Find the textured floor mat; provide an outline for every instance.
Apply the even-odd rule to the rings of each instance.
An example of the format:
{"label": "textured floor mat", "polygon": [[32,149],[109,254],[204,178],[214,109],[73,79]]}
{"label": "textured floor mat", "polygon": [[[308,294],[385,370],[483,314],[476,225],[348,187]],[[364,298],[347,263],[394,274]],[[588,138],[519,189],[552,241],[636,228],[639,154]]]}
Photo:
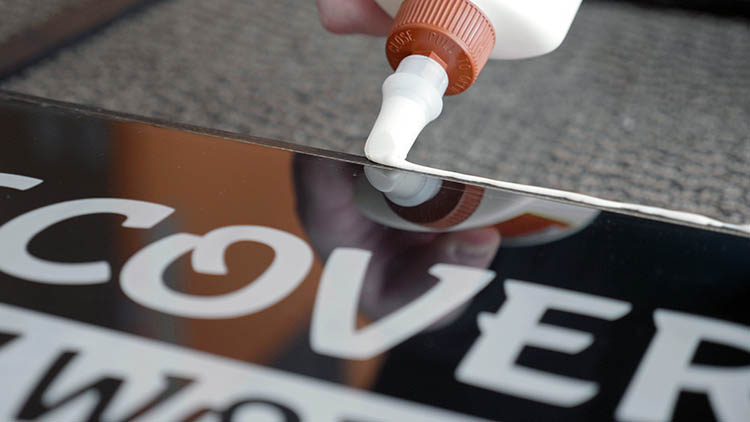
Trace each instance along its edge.
{"label": "textured floor mat", "polygon": [[80,0],[45,0],[39,1],[17,0],[0,0],[0,11],[2,15],[2,24],[0,24],[0,43],[5,40],[27,28],[40,23],[51,16],[67,7],[80,3]]}
{"label": "textured floor mat", "polygon": [[[545,57],[515,62],[491,62],[468,93],[446,99],[443,116],[424,131],[410,157],[419,163],[505,180],[574,191],[606,198],[693,212],[736,223],[750,222],[750,27],[748,20],[670,9],[644,8],[621,2],[584,2],[567,40],[559,50]],[[313,1],[169,0],[115,23],[111,27],[4,82],[1,88],[178,121],[361,154],[364,141],[379,108],[381,82],[390,72],[383,54],[383,40],[357,36],[344,37],[327,34],[319,26]]]}

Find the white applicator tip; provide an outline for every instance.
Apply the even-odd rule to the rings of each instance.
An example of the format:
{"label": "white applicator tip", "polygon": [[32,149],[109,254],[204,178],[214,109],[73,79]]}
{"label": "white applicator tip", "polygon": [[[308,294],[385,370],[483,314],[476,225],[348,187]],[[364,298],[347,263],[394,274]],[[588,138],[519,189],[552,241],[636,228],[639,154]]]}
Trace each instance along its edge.
{"label": "white applicator tip", "polygon": [[406,207],[412,207],[420,205],[435,197],[442,187],[441,179],[429,177],[414,173],[410,173],[377,168],[373,167],[365,167],[364,172],[371,185],[386,196],[392,202],[398,205]]}
{"label": "white applicator tip", "polygon": [[380,131],[381,132],[371,132],[365,146],[365,156],[372,161],[380,163],[387,164],[397,147],[396,143],[392,135],[388,133]]}
{"label": "white applicator tip", "polygon": [[419,134],[428,123],[437,118],[442,110],[442,99],[448,84],[448,76],[443,67],[433,59],[420,55],[412,55],[403,59],[394,73],[386,79],[383,85],[383,101],[379,115],[372,129],[365,146],[365,153],[369,160],[384,164],[393,164],[404,160]]}

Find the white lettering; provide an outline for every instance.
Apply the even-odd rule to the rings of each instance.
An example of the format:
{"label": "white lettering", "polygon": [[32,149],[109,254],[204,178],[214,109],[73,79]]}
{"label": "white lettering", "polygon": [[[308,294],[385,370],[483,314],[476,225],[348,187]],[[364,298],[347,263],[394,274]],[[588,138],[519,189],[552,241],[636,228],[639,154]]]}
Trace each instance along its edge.
{"label": "white lettering", "polygon": [[40,179],[12,174],[4,173],[0,173],[0,187],[6,187],[18,190],[24,191],[32,188],[44,182]]}
{"label": "white lettering", "polygon": [[667,310],[657,310],[654,315],[657,332],[616,413],[617,419],[631,421],[669,420],[681,391],[699,392],[707,394],[713,409],[720,421],[750,421],[750,367],[715,367],[691,363],[700,342],[706,341],[738,348],[750,353],[750,329],[738,324]]}
{"label": "white lettering", "polygon": [[43,207],[17,217],[0,227],[0,270],[10,275],[30,281],[53,284],[95,284],[109,281],[111,274],[109,263],[103,261],[84,263],[62,263],[43,260],[32,255],[27,251],[28,244],[35,236],[53,225],[71,218],[93,214],[106,213],[122,214],[127,217],[122,226],[132,228],[151,228],[172,213],[173,209],[162,205],[135,200],[106,198],[91,198],[64,202]]}
{"label": "white lettering", "polygon": [[[304,280],[313,262],[313,255],[308,245],[296,236],[276,229],[257,226],[229,226],[212,231],[202,237],[184,233],[171,235],[148,246],[134,255],[123,267],[120,280],[122,289],[133,301],[153,309],[179,316],[199,318],[230,318],[250,314],[272,306],[290,293]],[[196,296],[169,289],[163,282],[162,274],[173,261],[192,250],[192,265],[195,271],[206,274],[223,275],[228,272],[224,260],[224,253],[230,245],[240,241],[252,241],[266,244],[274,250],[275,256],[268,269],[253,282],[233,292],[217,296]]]}
{"label": "white lettering", "polygon": [[473,297],[495,277],[494,271],[447,264],[436,264],[429,269],[429,273],[439,279],[438,283],[427,292],[408,305],[388,315],[360,330],[356,330],[356,312],[371,252],[359,249],[336,248],[330,256],[322,274],[314,309],[311,331],[311,346],[314,351],[336,357],[351,359],[367,359],[385,351],[398,344],[434,323]]}
{"label": "white lettering", "polygon": [[[211,354],[19,308],[0,303],[0,333],[16,333],[20,336],[0,348],[0,421],[30,420],[18,416],[30,399],[47,407],[47,412],[40,416],[39,421],[77,421],[92,420],[115,421],[163,421],[208,420],[188,418],[203,409],[214,410],[207,414],[210,420],[249,420],[243,417],[260,416],[250,408],[261,410],[261,403],[278,403],[277,409],[291,408],[301,421],[359,421],[372,420],[376,416],[378,420],[420,422],[480,421],[474,417],[344,386],[263,366]],[[104,378],[122,381],[117,390],[107,401],[94,390],[80,390],[88,386],[107,387],[96,383]],[[165,389],[169,378],[191,381],[183,388]],[[45,389],[37,391],[39,400],[34,400],[34,390],[41,383],[46,383]],[[64,365],[60,365],[60,356],[76,355]],[[58,372],[45,380],[57,361]],[[259,333],[237,333],[251,337]]]}
{"label": "white lettering", "polygon": [[524,346],[529,345],[575,355],[587,348],[593,341],[593,335],[579,331],[540,323],[540,319],[549,308],[610,320],[618,319],[630,311],[631,306],[626,302],[514,280],[506,280],[505,285],[507,300],[497,314],[481,313],[477,321],[482,333],[457,368],[456,377],[459,381],[499,392],[559,406],[572,407],[591,399],[599,391],[596,382],[585,381],[514,365]]}

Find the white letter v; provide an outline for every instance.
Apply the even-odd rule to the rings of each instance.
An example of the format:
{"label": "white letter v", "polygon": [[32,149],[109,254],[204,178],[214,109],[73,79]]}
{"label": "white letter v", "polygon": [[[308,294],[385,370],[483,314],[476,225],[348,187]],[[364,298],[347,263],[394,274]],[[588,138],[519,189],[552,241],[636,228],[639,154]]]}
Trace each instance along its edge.
{"label": "white letter v", "polygon": [[311,327],[311,347],[315,352],[335,357],[350,359],[368,359],[393,347],[426,328],[470,299],[486,286],[495,276],[494,272],[484,269],[448,264],[434,264],[428,272],[439,279],[438,283],[428,291],[407,305],[359,330],[356,329],[356,314],[360,295],[371,253],[365,250],[350,248],[337,248],[331,254],[324,269],[318,289]]}

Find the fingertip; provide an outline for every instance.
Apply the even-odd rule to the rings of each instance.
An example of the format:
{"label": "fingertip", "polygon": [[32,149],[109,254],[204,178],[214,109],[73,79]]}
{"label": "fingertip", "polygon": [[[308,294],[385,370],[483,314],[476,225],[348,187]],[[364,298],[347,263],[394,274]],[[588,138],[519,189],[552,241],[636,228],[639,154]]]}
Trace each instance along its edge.
{"label": "fingertip", "polygon": [[487,266],[495,256],[500,245],[501,239],[499,232],[493,228],[482,228],[452,233],[450,235],[451,246],[450,250],[452,260],[456,263],[463,265],[476,266]]}
{"label": "fingertip", "polygon": [[320,21],[323,27],[330,32],[337,34],[343,34],[360,33],[379,36],[386,35],[390,27],[392,19],[388,15],[374,0],[317,0]]}
{"label": "fingertip", "polygon": [[456,240],[465,243],[479,246],[484,245],[499,244],[501,235],[498,230],[492,227],[487,227],[483,228],[480,228],[455,232],[451,234]]}

